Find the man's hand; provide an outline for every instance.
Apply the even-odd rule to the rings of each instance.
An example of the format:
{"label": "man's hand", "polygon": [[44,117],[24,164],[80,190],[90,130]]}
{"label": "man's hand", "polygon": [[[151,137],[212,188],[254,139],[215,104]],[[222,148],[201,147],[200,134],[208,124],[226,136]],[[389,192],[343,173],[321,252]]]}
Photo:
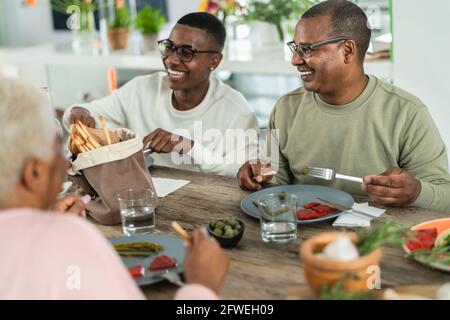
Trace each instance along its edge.
{"label": "man's hand", "polygon": [[158,128],[143,139],[144,147],[149,147],[154,151],[158,153],[170,153],[174,151],[180,154],[187,153],[194,146],[194,142],[188,139],[183,137],[164,130],[160,128]]}
{"label": "man's hand", "polygon": [[191,242],[187,244],[186,251],[186,255],[184,263],[184,273],[187,283],[194,284],[199,284],[207,287],[218,294],[229,268],[229,259],[216,241],[208,236],[205,231],[195,230],[193,233],[193,238]]}
{"label": "man's hand", "polygon": [[270,181],[275,174],[275,173],[270,164],[271,163],[261,161],[257,161],[247,162],[242,165],[237,174],[237,178],[239,186],[244,190],[253,191],[262,189],[262,183],[265,182]]}
{"label": "man's hand", "polygon": [[95,119],[91,116],[89,111],[87,109],[80,107],[73,107],[71,111],[69,121],[70,124],[74,124],[78,121],[80,121],[85,125],[92,128],[95,128]]}
{"label": "man's hand", "polygon": [[397,167],[393,167],[378,175],[370,175],[363,178],[364,183],[362,184],[361,188],[369,194],[370,200],[386,206],[405,206],[413,203],[419,195],[421,191],[421,182],[411,175],[406,171]]}
{"label": "man's hand", "polygon": [[57,200],[56,200],[51,209],[54,211],[64,213],[68,213],[76,215],[81,217],[84,218],[86,217],[85,205],[82,200],[76,197],[70,196]]}

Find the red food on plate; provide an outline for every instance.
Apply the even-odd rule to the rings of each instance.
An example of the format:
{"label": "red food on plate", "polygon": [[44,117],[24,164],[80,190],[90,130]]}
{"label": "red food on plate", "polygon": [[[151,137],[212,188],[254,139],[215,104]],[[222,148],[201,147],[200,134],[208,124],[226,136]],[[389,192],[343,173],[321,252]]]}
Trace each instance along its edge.
{"label": "red food on plate", "polygon": [[173,259],[168,256],[164,255],[159,255],[161,256],[157,256],[152,262],[149,267],[149,270],[154,271],[166,269],[176,268],[176,263]]}
{"label": "red food on plate", "polygon": [[296,215],[297,215],[297,219],[302,220],[306,220],[318,218],[323,216],[327,214],[320,213],[311,209],[306,209],[304,210],[297,210]]}
{"label": "red food on plate", "polygon": [[317,206],[318,206],[322,204],[318,202],[310,202],[312,203],[305,204],[304,207],[306,209],[312,209]]}
{"label": "red food on plate", "polygon": [[317,212],[323,214],[327,214],[331,213],[339,211],[338,210],[329,206],[321,204],[319,205],[312,208],[312,209]]}
{"label": "red food on plate", "polygon": [[302,220],[306,220],[319,218],[338,211],[338,210],[327,205],[316,202],[312,202],[304,205],[305,210],[297,210],[296,215],[297,215],[297,219]]}
{"label": "red food on plate", "polygon": [[415,234],[414,238],[410,239],[406,244],[406,246],[411,252],[422,249],[432,249],[434,246],[435,241],[437,237],[437,230],[436,228],[432,228],[430,229],[426,229],[418,230],[414,231]]}
{"label": "red food on plate", "polygon": [[144,276],[145,269],[144,266],[140,265],[135,265],[135,266],[128,268],[128,270],[131,276],[137,278],[135,277],[140,277]]}

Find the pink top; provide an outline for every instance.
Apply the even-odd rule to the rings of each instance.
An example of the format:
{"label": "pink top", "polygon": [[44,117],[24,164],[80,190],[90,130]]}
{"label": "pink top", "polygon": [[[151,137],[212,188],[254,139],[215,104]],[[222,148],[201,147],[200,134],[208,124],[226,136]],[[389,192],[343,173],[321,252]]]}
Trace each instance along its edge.
{"label": "pink top", "polygon": [[[99,231],[87,222],[75,216],[45,213],[41,211],[32,209],[0,210],[0,299],[141,299],[145,298],[131,277],[112,247]],[[214,292],[205,287],[198,285],[188,285],[178,291],[176,295],[176,299],[218,299]]]}

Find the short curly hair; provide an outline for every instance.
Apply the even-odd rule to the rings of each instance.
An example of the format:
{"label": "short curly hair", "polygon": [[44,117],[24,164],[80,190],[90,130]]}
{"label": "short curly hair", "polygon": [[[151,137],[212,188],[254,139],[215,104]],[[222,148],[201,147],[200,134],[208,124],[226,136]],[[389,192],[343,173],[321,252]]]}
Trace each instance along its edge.
{"label": "short curly hair", "polygon": [[224,26],[220,20],[215,16],[209,13],[205,12],[193,12],[195,13],[190,13],[184,16],[177,21],[177,24],[186,25],[191,27],[200,29],[204,30],[211,35],[216,44],[219,51],[223,50],[226,38],[226,30]]}
{"label": "short curly hair", "polygon": [[0,76],[0,138],[2,149],[0,153],[0,207],[11,194],[20,180],[25,163],[28,159],[35,158],[45,160],[49,160],[54,154],[54,148],[56,129],[53,110],[45,94],[37,88],[30,84],[25,83],[19,80],[5,79]]}
{"label": "short curly hair", "polygon": [[305,19],[328,15],[331,17],[331,34],[328,36],[346,36],[356,42],[359,57],[362,63],[363,62],[370,43],[371,35],[371,31],[367,17],[363,10],[357,5],[350,1],[344,0],[329,0],[320,3],[312,7],[302,15],[301,19]]}

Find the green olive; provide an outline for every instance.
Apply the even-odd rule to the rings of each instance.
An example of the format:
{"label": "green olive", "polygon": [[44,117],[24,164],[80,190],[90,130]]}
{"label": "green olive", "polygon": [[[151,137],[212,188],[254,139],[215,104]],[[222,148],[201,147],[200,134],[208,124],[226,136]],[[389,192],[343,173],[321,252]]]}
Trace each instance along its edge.
{"label": "green olive", "polygon": [[308,166],[304,166],[301,171],[301,174],[305,175],[309,174],[310,170],[310,169]]}
{"label": "green olive", "polygon": [[234,231],[232,229],[228,229],[228,231],[227,229],[224,235],[226,237],[230,237],[228,238],[234,237]]}
{"label": "green olive", "polygon": [[225,225],[224,222],[220,221],[218,221],[215,226],[215,228],[223,229]]}

